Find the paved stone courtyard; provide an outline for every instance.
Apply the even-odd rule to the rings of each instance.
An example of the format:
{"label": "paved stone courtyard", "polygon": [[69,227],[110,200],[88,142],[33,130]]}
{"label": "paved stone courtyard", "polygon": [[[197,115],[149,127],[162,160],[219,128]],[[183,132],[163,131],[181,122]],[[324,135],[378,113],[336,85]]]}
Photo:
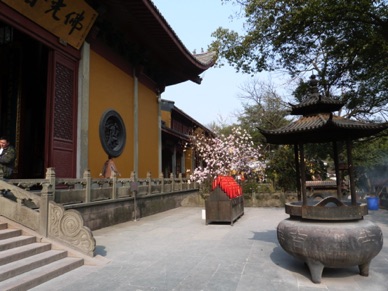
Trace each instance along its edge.
{"label": "paved stone courtyard", "polygon": [[288,217],[283,208],[245,208],[245,213],[233,226],[226,224],[205,224],[201,208],[181,207],[141,219],[94,231],[95,238],[97,242],[97,254],[110,262],[103,266],[85,266],[35,288],[32,290],[124,290],[137,291],[160,290],[215,291],[222,290],[229,291],[237,290],[246,291],[253,290],[266,291],[321,290],[338,291],[342,290],[363,291],[367,290],[380,291],[388,290],[387,277],[388,269],[388,210],[371,211],[365,218],[376,222],[383,231],[385,243],[381,252],[371,263],[369,278],[358,275],[358,266],[345,269],[324,269],[321,284],[311,283],[309,271],[306,266],[289,255],[279,246],[276,235],[277,223]]}

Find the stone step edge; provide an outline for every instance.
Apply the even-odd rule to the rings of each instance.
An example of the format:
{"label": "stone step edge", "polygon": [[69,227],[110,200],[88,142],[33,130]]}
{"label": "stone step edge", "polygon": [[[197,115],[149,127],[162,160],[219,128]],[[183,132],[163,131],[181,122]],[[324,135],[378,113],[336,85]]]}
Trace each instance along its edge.
{"label": "stone step edge", "polygon": [[37,286],[52,279],[60,276],[83,265],[83,259],[77,258],[66,257],[66,258],[54,262],[39,268],[30,271],[1,282],[0,283],[0,290],[6,291],[13,290],[27,290]]}

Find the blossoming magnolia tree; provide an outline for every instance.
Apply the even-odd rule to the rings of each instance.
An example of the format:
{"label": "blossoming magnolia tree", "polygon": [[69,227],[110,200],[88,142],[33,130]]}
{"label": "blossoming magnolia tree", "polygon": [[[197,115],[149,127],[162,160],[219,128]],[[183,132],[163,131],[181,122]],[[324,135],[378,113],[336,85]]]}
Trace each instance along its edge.
{"label": "blossoming magnolia tree", "polygon": [[202,161],[202,165],[196,168],[190,178],[199,183],[210,182],[219,175],[230,175],[233,173],[239,173],[243,172],[249,174],[253,172],[260,176],[264,175],[265,164],[261,162],[262,158],[259,146],[255,146],[250,135],[243,129],[239,127],[235,127],[229,136],[222,135],[215,137],[210,137],[206,136],[202,133],[197,133],[191,136],[191,146],[196,152],[199,157]]}

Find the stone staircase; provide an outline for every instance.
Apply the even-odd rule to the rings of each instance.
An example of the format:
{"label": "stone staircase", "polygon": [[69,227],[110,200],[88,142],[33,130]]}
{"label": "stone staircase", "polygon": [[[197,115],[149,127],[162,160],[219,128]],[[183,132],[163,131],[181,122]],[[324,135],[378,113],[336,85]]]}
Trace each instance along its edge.
{"label": "stone staircase", "polygon": [[66,249],[59,249],[49,242],[44,242],[36,236],[28,234],[21,229],[10,227],[8,223],[4,222],[0,222],[0,291],[11,290],[27,290],[72,270],[84,265],[84,259],[79,257],[71,257]]}

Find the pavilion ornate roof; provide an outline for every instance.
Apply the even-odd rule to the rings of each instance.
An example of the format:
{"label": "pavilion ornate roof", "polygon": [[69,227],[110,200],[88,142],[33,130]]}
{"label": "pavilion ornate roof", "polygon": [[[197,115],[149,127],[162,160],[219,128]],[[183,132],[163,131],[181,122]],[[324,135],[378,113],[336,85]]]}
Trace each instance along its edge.
{"label": "pavilion ornate roof", "polygon": [[317,143],[337,141],[354,140],[374,135],[388,128],[388,123],[368,123],[334,115],[332,111],[338,111],[345,104],[341,101],[321,96],[318,92],[316,76],[311,76],[310,85],[310,95],[303,101],[299,104],[293,105],[291,114],[296,115],[304,115],[299,119],[278,129],[270,130],[259,129],[261,133],[265,136],[268,143],[277,144]]}
{"label": "pavilion ornate roof", "polygon": [[309,143],[321,143],[333,141],[341,141],[358,139],[374,135],[388,128],[388,123],[367,123],[336,116],[331,113],[316,114],[318,115],[303,116],[298,120],[276,130],[267,130],[259,129],[262,134],[266,137],[268,143],[275,144],[286,144]]}
{"label": "pavilion ornate roof", "polygon": [[290,104],[292,108],[291,115],[308,115],[320,113],[328,113],[340,110],[344,106],[344,102],[340,100],[336,100],[331,98],[320,95],[318,93],[314,94],[311,94],[309,99],[305,100],[297,105]]}
{"label": "pavilion ornate roof", "polygon": [[323,96],[319,94],[317,86],[318,82],[315,75],[310,76],[310,93],[301,103],[297,104],[290,104],[292,108],[291,115],[308,115],[322,113],[328,113],[340,110],[346,103],[341,100],[337,100],[327,96]]}

